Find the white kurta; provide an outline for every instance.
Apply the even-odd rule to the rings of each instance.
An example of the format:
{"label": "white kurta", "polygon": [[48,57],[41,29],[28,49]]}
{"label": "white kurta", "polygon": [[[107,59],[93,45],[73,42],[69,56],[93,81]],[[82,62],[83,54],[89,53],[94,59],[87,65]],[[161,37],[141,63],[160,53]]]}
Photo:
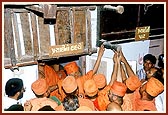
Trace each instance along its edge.
{"label": "white kurta", "polygon": [[21,100],[17,100],[10,98],[6,96],[4,96],[3,103],[3,110],[6,109],[7,109],[12,105],[17,104],[21,104],[20,101]]}

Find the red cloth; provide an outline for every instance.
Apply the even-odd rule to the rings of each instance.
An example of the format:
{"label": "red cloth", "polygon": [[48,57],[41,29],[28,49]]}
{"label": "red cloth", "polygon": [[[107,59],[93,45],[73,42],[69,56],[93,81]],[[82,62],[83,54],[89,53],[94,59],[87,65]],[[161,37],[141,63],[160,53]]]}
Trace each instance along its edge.
{"label": "red cloth", "polygon": [[92,101],[97,111],[101,111],[100,110],[98,102],[98,99],[97,99],[93,101]]}

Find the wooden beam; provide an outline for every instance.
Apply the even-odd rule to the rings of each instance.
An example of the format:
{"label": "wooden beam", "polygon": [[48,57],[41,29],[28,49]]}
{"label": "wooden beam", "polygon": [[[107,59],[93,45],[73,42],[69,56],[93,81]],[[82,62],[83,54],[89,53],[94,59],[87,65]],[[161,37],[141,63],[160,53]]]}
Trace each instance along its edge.
{"label": "wooden beam", "polygon": [[43,10],[44,16],[44,18],[47,19],[56,19],[57,5],[54,5],[44,4],[44,10],[43,8],[44,12]]}
{"label": "wooden beam", "polygon": [[24,8],[34,13],[39,16],[43,16],[43,8],[41,7],[31,6],[27,6]]}
{"label": "wooden beam", "polygon": [[32,56],[33,55],[32,51],[33,52],[32,44],[31,35],[30,28],[29,17],[28,13],[20,13],[20,17],[23,34],[24,42],[25,51],[26,55]]}
{"label": "wooden beam", "polygon": [[12,66],[15,66],[17,62],[16,59],[15,53],[14,40],[12,23],[11,15],[12,13],[11,9],[4,9],[6,10],[5,13],[6,11],[5,16],[5,25],[4,23],[5,29],[5,35],[4,36],[6,40],[8,43],[7,44],[8,50],[10,53],[11,62]]}
{"label": "wooden beam", "polygon": [[34,60],[37,60],[39,52],[38,39],[37,30],[37,26],[36,15],[32,13],[30,13],[31,19],[32,31],[33,37],[33,41],[34,53],[33,51],[34,55]]}

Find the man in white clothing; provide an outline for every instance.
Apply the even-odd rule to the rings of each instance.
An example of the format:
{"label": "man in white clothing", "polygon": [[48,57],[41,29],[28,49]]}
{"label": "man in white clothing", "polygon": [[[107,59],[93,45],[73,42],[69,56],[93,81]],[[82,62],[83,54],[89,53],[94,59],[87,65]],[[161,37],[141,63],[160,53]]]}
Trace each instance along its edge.
{"label": "man in white clothing", "polygon": [[12,78],[10,79],[6,82],[5,89],[6,96],[4,98],[3,109],[6,111],[17,111],[21,110],[19,111],[23,110],[23,106],[22,105],[19,101],[23,96],[23,94],[25,91],[24,86],[23,88],[23,83],[22,79],[16,78]]}
{"label": "man in white clothing", "polygon": [[151,68],[155,67],[156,61],[156,57],[154,55],[150,54],[146,54],[143,58],[143,68],[138,70],[137,73],[139,79],[142,80],[146,80],[147,79],[146,76],[146,72],[150,70]]}

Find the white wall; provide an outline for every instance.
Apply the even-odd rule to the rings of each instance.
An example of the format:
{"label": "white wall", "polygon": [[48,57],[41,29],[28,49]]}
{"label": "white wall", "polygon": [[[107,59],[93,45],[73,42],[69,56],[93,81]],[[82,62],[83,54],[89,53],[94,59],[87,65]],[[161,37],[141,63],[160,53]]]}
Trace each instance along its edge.
{"label": "white wall", "polygon": [[[150,53],[156,56],[157,59],[158,59],[159,55],[163,53],[164,54],[166,54],[166,50],[163,50],[167,48],[164,46],[166,46],[165,42],[166,44],[166,39],[164,42],[164,39],[156,39],[158,40],[153,40],[150,42],[149,53]],[[158,60],[156,61],[156,65],[154,66],[157,66]]]}
{"label": "white wall", "polygon": [[97,7],[95,10],[91,11],[91,33],[92,47],[95,48],[96,48],[97,32]]}

